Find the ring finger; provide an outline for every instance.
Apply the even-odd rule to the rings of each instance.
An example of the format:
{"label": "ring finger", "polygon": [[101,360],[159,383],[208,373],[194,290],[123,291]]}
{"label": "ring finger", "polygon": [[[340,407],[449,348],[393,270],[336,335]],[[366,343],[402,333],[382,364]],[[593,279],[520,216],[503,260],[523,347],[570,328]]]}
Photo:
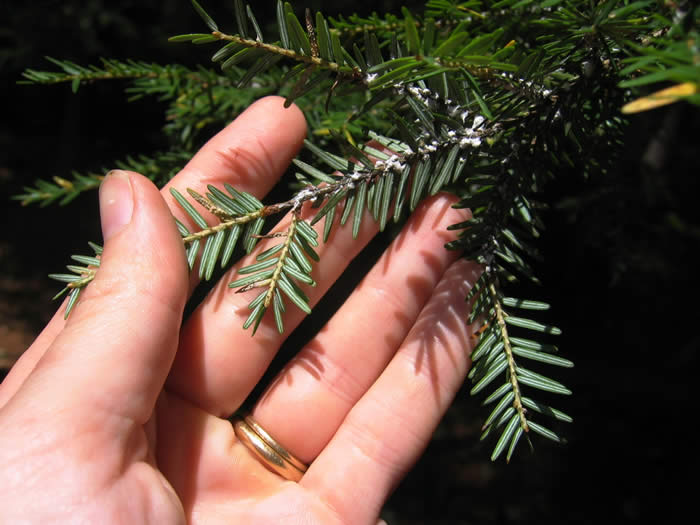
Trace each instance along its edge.
{"label": "ring finger", "polygon": [[471,304],[463,299],[481,274],[481,268],[475,263],[463,259],[454,262],[448,269],[420,314],[416,323],[385,370],[345,417],[340,427],[300,481],[300,485],[314,492],[347,523],[368,523],[378,515],[385,500],[424,450],[444,413],[463,383],[470,365],[470,355],[474,341],[470,327],[466,323]]}

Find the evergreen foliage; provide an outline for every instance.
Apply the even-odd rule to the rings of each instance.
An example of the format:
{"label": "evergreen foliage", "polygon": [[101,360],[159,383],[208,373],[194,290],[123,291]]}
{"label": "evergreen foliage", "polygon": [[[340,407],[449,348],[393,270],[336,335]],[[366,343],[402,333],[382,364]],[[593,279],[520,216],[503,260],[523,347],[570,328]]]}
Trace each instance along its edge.
{"label": "evergreen foliage", "polygon": [[[281,333],[287,300],[309,314],[311,308],[303,287],[315,285],[311,273],[319,240],[312,225],[322,220],[324,243],[333,228],[351,221],[355,237],[367,209],[381,229],[404,220],[425,197],[446,190],[459,196],[457,207],[471,209],[471,219],[451,226],[459,237],[446,246],[483,265],[482,275],[467,298],[473,306],[468,322],[480,326],[472,356],[472,394],[486,394],[483,404],[492,407],[483,426],[483,437],[494,438],[493,460],[504,454],[509,461],[520,441],[533,433],[559,443],[565,439],[541,422],[541,416],[568,423],[571,417],[537,399],[570,392],[563,384],[539,372],[541,365],[573,367],[549,341],[560,329],[538,321],[538,312],[550,308],[543,302],[506,296],[507,284],[519,281],[539,282],[535,270],[546,202],[545,185],[557,177],[577,173],[586,178],[605,175],[620,148],[626,121],[622,115],[684,100],[700,106],[699,8],[653,1],[506,0],[484,1],[427,0],[423,14],[404,9],[401,13],[332,19],[307,11],[301,19],[291,4],[277,0],[275,32],[259,23],[249,5],[234,0],[233,32],[226,34],[196,0],[191,1],[209,31],[175,36],[171,41],[218,45],[211,58],[220,69],[197,68],[106,60],[99,66],[83,66],[51,58],[59,72],[26,71],[26,81],[45,84],[70,83],[74,91],[86,83],[106,79],[128,79],[130,97],[154,96],[169,103],[165,130],[172,148],[156,156],[125,160],[120,166],[147,174],[160,184],[172,177],[203,140],[204,130],[220,126],[260,96],[279,92],[306,112],[312,139],[305,142],[311,157],[293,161],[297,171],[288,200],[267,205],[233,187],[209,187],[206,195],[171,193],[200,229],[192,232],[178,222],[190,265],[204,279],[211,279],[216,265],[229,266],[238,243],[250,254],[261,237],[279,237],[280,243],[258,255],[229,286],[240,291],[259,289],[244,327],[254,331],[270,307]],[[17,197],[26,203],[64,202],[99,184],[100,176],[73,174],[73,180],[40,181]],[[83,266],[69,266],[70,274],[53,275],[70,295],[66,316],[99,267],[100,246],[92,245],[94,256],[74,256]],[[290,211],[290,220],[277,233],[263,234],[267,216]],[[196,204],[210,211],[218,220],[211,225],[198,213]],[[310,221],[299,210],[308,201],[318,210]]]}

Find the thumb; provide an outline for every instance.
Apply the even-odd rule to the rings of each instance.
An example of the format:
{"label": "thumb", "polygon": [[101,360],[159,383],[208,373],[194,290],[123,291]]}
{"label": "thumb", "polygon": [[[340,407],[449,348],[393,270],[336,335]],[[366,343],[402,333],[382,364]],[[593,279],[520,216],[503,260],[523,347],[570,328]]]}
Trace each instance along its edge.
{"label": "thumb", "polygon": [[113,409],[121,415],[144,421],[149,417],[170,368],[177,347],[181,321],[187,294],[187,265],[181,238],[171,214],[159,191],[147,178],[132,172],[113,171],[108,173],[100,188],[100,214],[105,245],[96,277],[82,293],[63,330],[42,358],[24,386],[31,388],[33,382],[44,392],[58,390],[50,395],[57,403],[98,403],[101,409]]}

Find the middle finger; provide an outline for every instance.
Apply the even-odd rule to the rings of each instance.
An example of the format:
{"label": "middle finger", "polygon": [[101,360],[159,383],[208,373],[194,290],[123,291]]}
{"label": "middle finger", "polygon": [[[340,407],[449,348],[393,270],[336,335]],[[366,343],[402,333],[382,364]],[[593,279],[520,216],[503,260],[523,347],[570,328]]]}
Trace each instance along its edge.
{"label": "middle finger", "polygon": [[[381,374],[412,327],[440,279],[458,254],[443,247],[454,236],[445,229],[450,225],[465,220],[466,211],[451,208],[454,198],[440,195],[425,202],[417,209],[404,229],[350,297],[319,334],[311,340],[277,377],[254,408],[253,418],[280,443],[303,462],[310,463],[328,443],[352,408]],[[314,429],[310,433],[299,429]]]}

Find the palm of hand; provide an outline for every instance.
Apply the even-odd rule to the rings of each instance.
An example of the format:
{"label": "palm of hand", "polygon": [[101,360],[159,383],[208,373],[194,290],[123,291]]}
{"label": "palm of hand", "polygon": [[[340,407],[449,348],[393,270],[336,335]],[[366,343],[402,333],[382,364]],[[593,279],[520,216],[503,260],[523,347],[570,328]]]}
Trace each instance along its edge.
{"label": "palm of hand", "polygon": [[[20,522],[129,523],[175,524],[188,522],[225,523],[282,523],[303,518],[303,522],[329,524],[339,522],[333,511],[302,486],[286,481],[266,469],[237,442],[229,422],[211,415],[167,393],[162,393],[154,415],[143,425],[109,415],[66,413],[50,418],[54,433],[37,435],[35,418],[12,417],[12,432],[3,435],[14,443],[5,449],[3,467],[35,481],[38,493],[30,507],[21,508],[17,517],[5,512],[11,505],[4,505],[4,517]],[[4,499],[13,495],[11,485],[5,485]],[[31,492],[34,486],[24,484],[20,489]],[[26,497],[17,493],[13,499]]]}

